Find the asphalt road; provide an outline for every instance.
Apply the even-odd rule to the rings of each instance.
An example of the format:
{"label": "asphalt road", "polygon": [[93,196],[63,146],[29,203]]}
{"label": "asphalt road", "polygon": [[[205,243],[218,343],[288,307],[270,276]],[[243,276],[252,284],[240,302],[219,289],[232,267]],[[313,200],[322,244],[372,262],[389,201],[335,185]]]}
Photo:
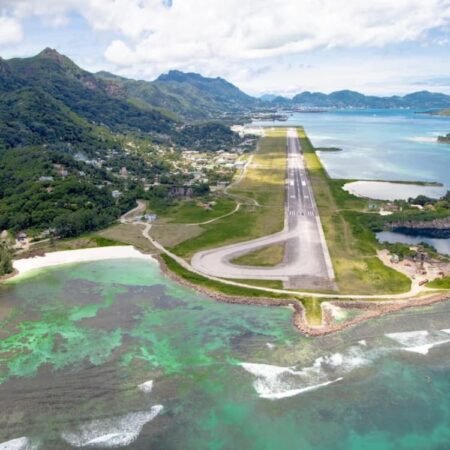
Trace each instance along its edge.
{"label": "asphalt road", "polygon": [[[191,264],[198,271],[211,276],[234,279],[275,280],[281,280],[286,289],[335,289],[334,274],[326,242],[324,236],[309,177],[306,170],[299,140],[295,129],[289,129],[287,137],[287,166],[285,216],[285,226],[281,232],[250,241],[226,246],[197,253],[192,259]],[[283,242],[287,243],[284,261],[277,266],[265,268],[259,267],[235,265],[229,262],[235,258],[263,247]]]}

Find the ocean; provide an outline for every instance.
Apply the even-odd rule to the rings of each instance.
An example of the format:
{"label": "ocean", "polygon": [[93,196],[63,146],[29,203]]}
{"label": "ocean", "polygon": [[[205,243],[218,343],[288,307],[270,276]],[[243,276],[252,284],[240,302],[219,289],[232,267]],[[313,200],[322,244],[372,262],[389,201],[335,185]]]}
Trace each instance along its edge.
{"label": "ocean", "polygon": [[450,439],[450,302],[415,310],[405,311],[365,323],[337,334],[318,338],[304,338],[293,328],[290,309],[224,304],[176,284],[163,275],[156,263],[131,259],[85,263],[42,270],[36,275],[0,286],[0,449],[32,448],[49,450],[109,448],[144,449],[301,449],[305,450],[366,449],[447,449]]}

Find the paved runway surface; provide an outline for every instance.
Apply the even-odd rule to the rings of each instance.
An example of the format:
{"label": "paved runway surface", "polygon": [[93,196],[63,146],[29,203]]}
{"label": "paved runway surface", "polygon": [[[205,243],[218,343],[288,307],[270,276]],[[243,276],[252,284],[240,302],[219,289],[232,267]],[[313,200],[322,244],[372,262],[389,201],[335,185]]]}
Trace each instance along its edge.
{"label": "paved runway surface", "polygon": [[[335,289],[334,274],[312,190],[311,185],[305,166],[299,140],[295,129],[289,129],[287,137],[287,167],[285,221],[284,230],[278,233],[249,241],[200,252],[194,255],[191,262],[193,267],[199,271],[212,276],[235,279],[276,280],[281,280],[285,288],[322,289]],[[230,264],[230,260],[263,247],[286,242],[285,260],[278,266],[265,268]]]}

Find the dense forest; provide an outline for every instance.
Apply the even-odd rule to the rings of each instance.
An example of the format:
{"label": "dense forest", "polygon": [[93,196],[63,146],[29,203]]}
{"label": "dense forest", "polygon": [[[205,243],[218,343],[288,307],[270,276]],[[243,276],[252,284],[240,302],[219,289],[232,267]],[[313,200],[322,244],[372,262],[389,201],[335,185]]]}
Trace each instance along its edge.
{"label": "dense forest", "polygon": [[[117,199],[113,198],[111,187],[112,183],[104,171],[93,168],[86,168],[84,164],[76,161],[68,155],[59,152],[33,147],[6,150],[0,153],[0,229],[8,229],[14,232],[26,229],[53,229],[55,234],[65,237],[72,236],[108,225],[122,213],[133,206],[136,192],[131,191]],[[63,166],[68,176],[61,177],[55,167]]]}

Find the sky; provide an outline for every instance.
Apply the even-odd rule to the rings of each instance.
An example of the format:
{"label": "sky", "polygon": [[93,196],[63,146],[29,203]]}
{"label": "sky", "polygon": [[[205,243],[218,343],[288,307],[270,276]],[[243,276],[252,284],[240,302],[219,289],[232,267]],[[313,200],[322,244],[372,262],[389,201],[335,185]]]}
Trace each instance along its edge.
{"label": "sky", "polygon": [[206,76],[223,77],[253,96],[269,93],[291,96],[306,90],[328,92],[347,88],[374,95],[403,94],[419,90],[450,93],[450,0],[0,0],[0,55],[4,58],[32,56],[46,47],[55,48],[89,71],[105,70],[131,78],[151,80],[171,69],[196,72]]}

